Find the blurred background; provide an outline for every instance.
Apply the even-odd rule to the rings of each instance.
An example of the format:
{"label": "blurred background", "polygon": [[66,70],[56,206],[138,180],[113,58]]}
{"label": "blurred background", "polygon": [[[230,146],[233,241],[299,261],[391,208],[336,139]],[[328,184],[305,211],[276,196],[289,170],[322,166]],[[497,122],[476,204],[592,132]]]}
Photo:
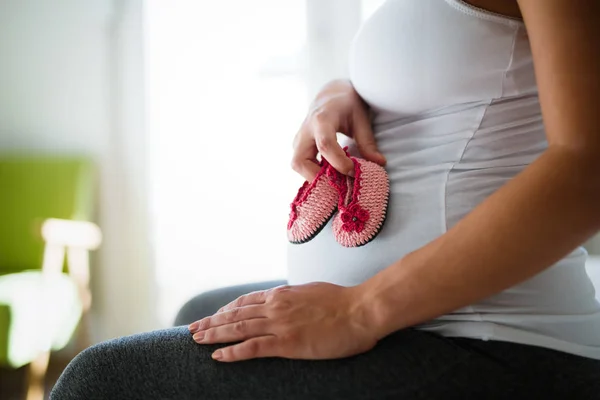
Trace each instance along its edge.
{"label": "blurred background", "polygon": [[[55,375],[82,346],[122,335],[170,326],[180,306],[197,293],[226,285],[285,278],[286,225],[289,205],[301,180],[290,170],[291,142],[316,91],[329,79],[347,77],[346,62],[349,46],[362,21],[380,5],[381,0],[0,0],[0,241],[0,312],[0,399],[19,398],[27,391],[32,399],[41,392],[30,389],[48,361],[31,349],[63,349],[51,355],[50,376]],[[68,280],[54,282],[44,325],[28,316],[27,306],[44,290],[48,270],[63,270]],[[39,342],[39,328],[56,325],[56,341]],[[587,244],[589,251],[600,253],[600,239]],[[33,322],[36,329],[25,329]]]}

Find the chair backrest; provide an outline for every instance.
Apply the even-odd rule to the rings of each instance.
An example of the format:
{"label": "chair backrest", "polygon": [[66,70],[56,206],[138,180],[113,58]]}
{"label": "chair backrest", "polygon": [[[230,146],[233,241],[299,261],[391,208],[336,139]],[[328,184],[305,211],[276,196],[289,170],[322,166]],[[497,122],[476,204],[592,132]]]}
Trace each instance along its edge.
{"label": "chair backrest", "polygon": [[91,220],[94,200],[94,178],[93,167],[90,161],[80,157],[5,155],[0,155],[0,274],[3,274],[41,268],[44,244],[40,232],[41,223],[48,218],[56,218],[80,220]]}

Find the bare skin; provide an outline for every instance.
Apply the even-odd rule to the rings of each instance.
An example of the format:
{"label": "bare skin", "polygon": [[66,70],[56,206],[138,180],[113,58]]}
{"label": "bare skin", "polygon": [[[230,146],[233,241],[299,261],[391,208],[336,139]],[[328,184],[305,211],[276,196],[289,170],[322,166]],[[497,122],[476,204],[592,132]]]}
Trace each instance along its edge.
{"label": "bare skin", "polygon": [[[483,202],[444,235],[401,259],[362,284],[348,288],[326,283],[289,286],[248,294],[225,306],[217,314],[189,325],[198,343],[242,342],[224,348],[214,354],[214,358],[227,362],[273,356],[302,359],[328,359],[345,357],[369,350],[381,338],[393,332],[442,315],[506,289],[543,271],[600,230],[600,119],[597,96],[600,91],[600,25],[600,3],[596,0],[517,0],[530,37],[542,111],[549,146],[541,156],[521,173]],[[295,141],[296,152],[293,164],[296,170],[308,179],[314,176],[314,158],[319,150],[342,174],[349,171],[345,156],[335,141],[335,131],[341,131],[356,138],[363,156],[382,163],[369,127],[365,122],[366,110],[348,82],[335,82],[325,87],[317,98]],[[469,0],[472,5],[508,15],[512,13],[506,0]]]}

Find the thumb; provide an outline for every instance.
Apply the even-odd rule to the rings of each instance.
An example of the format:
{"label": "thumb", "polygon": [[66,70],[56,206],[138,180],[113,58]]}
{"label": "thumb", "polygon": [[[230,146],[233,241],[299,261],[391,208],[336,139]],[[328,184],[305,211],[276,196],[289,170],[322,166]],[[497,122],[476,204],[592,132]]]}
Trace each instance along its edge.
{"label": "thumb", "polygon": [[353,136],[359,152],[364,159],[374,162],[382,166],[386,164],[386,160],[382,153],[378,149],[367,113],[361,110],[361,111],[354,114],[353,132]]}

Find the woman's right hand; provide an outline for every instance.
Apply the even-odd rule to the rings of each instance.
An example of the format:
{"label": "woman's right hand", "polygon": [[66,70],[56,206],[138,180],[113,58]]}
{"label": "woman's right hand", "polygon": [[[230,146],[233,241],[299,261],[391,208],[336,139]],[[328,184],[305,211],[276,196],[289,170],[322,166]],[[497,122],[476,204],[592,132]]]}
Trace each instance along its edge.
{"label": "woman's right hand", "polygon": [[337,80],[329,83],[320,91],[311,105],[308,114],[294,140],[294,154],[292,162],[292,168],[307,180],[312,181],[320,170],[316,156],[319,152],[336,170],[345,175],[353,175],[354,165],[337,141],[337,131],[354,139],[361,157],[384,166],[386,161],[384,156],[378,151],[371,126],[367,107],[350,82],[345,80]]}

